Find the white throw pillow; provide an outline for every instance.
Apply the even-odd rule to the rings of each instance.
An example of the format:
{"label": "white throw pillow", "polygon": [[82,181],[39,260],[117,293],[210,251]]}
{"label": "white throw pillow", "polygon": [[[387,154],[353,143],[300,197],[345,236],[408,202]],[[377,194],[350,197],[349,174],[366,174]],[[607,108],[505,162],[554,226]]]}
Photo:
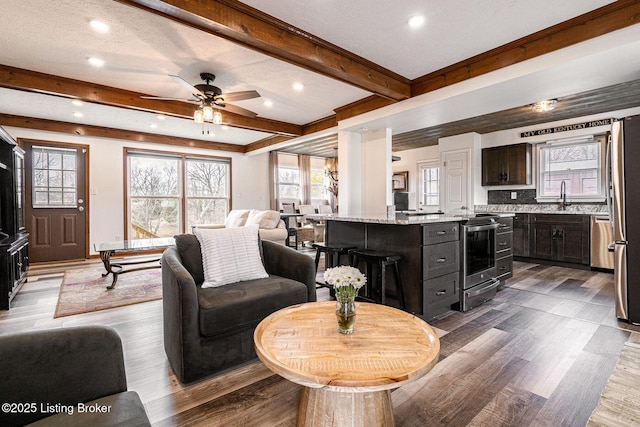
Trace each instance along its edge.
{"label": "white throw pillow", "polygon": [[249,214],[249,210],[231,210],[225,220],[225,228],[232,228],[241,227],[245,225],[247,219]]}
{"label": "white throw pillow", "polygon": [[207,229],[195,228],[194,233],[200,242],[203,261],[204,279],[202,288],[215,287],[238,282],[269,277],[262,263],[259,249],[258,228],[255,224],[243,227],[225,229]]}
{"label": "white throw pillow", "polygon": [[276,211],[272,210],[261,211],[259,210],[250,210],[247,220],[245,225],[256,224],[262,229],[271,229],[276,228],[280,220],[280,213]]}

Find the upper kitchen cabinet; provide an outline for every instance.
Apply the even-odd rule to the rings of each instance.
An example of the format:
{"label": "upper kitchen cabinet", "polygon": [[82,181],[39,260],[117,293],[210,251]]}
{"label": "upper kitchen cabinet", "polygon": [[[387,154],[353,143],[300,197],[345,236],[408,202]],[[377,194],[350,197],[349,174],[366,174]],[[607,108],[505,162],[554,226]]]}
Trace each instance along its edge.
{"label": "upper kitchen cabinet", "polygon": [[482,186],[505,185],[527,185],[531,184],[531,164],[532,146],[528,143],[522,143],[518,144],[482,149]]}

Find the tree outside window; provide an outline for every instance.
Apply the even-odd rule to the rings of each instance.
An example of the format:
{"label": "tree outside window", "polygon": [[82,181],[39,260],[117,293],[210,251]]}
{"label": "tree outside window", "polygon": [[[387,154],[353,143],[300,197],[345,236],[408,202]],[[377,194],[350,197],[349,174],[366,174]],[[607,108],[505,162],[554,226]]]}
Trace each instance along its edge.
{"label": "tree outside window", "polygon": [[127,151],[127,213],[127,237],[131,239],[140,238],[170,237],[190,230],[192,225],[200,223],[223,223],[229,209],[230,179],[230,162],[226,160],[190,157],[178,154],[161,154],[138,151]]}

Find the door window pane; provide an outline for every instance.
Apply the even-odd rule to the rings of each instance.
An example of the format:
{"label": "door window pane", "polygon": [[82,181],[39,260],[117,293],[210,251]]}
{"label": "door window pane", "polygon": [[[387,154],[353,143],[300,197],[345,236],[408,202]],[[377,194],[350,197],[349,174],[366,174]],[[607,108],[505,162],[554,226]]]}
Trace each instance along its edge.
{"label": "door window pane", "polygon": [[42,147],[34,146],[32,152],[33,166],[32,170],[33,192],[32,203],[34,208],[70,208],[77,207],[77,194],[76,149],[70,149]]}

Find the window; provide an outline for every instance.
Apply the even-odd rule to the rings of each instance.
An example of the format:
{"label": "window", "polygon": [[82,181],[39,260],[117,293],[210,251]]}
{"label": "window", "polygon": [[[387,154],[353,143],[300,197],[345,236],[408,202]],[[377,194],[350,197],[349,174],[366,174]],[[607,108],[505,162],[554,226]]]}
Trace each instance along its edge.
{"label": "window", "polygon": [[311,157],[310,162],[310,176],[311,194],[312,204],[315,205],[323,204],[325,200],[328,200],[327,187],[328,186],[327,179],[325,172],[325,158],[317,157]]}
{"label": "window", "polygon": [[77,206],[76,171],[76,149],[53,148],[33,146],[33,172],[32,199],[34,208],[68,208]]}
{"label": "window", "polygon": [[278,184],[279,198],[287,200],[289,199],[300,200],[301,198],[300,181],[300,171],[298,165],[298,160],[297,155],[282,153],[278,153]]}
{"label": "window", "polygon": [[540,146],[538,150],[538,162],[539,166],[538,183],[538,200],[545,199],[557,201],[560,197],[562,182],[565,182],[566,195],[572,199],[595,200],[604,200],[602,180],[602,163],[603,141],[590,139],[581,141],[556,144],[545,144]]}
{"label": "window", "polygon": [[439,168],[435,162],[420,165],[421,177],[420,201],[421,207],[426,207],[439,208],[439,184],[440,186]]}
{"label": "window", "polygon": [[127,151],[127,227],[126,234],[128,239],[141,238],[168,237],[189,231],[192,225],[200,223],[223,223],[229,210],[230,198],[230,160],[213,158],[187,156],[179,154],[136,151]]}

